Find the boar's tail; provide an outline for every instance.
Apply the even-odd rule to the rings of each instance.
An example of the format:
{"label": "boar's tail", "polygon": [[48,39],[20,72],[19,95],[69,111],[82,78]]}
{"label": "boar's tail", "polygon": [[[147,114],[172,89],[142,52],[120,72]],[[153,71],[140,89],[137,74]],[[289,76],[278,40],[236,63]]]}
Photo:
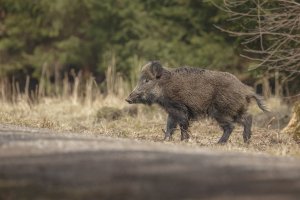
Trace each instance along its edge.
{"label": "boar's tail", "polygon": [[259,108],[265,112],[270,112],[267,107],[263,98],[263,97],[260,96],[256,94],[252,95],[251,97],[255,99]]}

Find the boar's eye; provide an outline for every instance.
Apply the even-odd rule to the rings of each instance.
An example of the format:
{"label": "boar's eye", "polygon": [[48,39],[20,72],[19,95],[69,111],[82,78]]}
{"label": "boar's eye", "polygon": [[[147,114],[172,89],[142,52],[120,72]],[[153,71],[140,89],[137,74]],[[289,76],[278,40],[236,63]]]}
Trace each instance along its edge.
{"label": "boar's eye", "polygon": [[143,81],[144,83],[148,83],[149,81],[149,79],[144,79]]}

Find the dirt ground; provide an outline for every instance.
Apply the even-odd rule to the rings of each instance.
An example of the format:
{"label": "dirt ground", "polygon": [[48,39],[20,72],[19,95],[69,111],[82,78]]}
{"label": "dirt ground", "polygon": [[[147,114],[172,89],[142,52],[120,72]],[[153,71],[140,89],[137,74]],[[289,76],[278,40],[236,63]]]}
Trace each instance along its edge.
{"label": "dirt ground", "polygon": [[128,139],[121,139],[89,134],[63,133],[59,133],[45,129],[36,129],[7,125],[0,125],[0,199],[147,199],[295,199],[299,199],[300,193],[300,158],[278,157],[265,154],[215,151],[201,147],[197,147],[180,144],[157,142],[151,142]]}

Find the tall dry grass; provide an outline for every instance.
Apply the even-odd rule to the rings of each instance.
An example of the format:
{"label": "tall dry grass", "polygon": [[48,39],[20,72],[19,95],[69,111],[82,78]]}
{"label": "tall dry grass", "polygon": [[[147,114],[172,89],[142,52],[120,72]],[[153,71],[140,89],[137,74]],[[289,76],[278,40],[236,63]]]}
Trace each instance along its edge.
{"label": "tall dry grass", "polygon": [[[111,107],[116,108],[111,111],[109,109],[105,112],[123,112],[123,108],[127,106],[126,102],[119,97],[112,96],[101,96],[90,104],[80,103],[73,104],[71,100],[67,99],[53,98],[44,98],[37,104],[31,106],[24,100],[20,100],[17,104],[0,103],[0,123],[11,124],[30,127],[45,128],[66,132],[76,132],[84,134],[96,134],[114,137],[119,137],[158,142],[162,142],[163,136],[162,128],[165,128],[166,115],[159,107],[148,107],[142,106],[138,108],[138,115],[121,114],[115,119],[111,118],[109,113],[105,115],[99,115],[99,111],[107,110],[103,108]],[[229,143],[225,145],[217,145],[216,143],[221,135],[221,130],[214,121],[205,119],[198,122],[193,122],[191,126],[191,132],[192,140],[188,142],[181,142],[179,131],[177,129],[173,141],[167,142],[176,145],[184,145],[202,147],[208,148],[214,150],[264,153],[275,155],[288,156],[300,156],[300,149],[298,144],[294,141],[292,135],[284,134],[277,130],[266,127],[261,128],[253,126],[253,136],[250,144],[244,144],[242,137],[242,128],[237,126],[230,139]]]}
{"label": "tall dry grass", "polygon": [[[27,83],[25,92],[21,93],[16,82],[8,84],[5,79],[0,81],[0,123],[12,124],[16,125],[41,128],[46,128],[66,132],[66,131],[77,132],[84,134],[97,134],[106,135],[112,137],[121,137],[158,142],[162,142],[163,136],[162,128],[165,128],[166,116],[165,112],[155,106],[150,107],[141,105],[137,107],[138,112],[130,114],[128,106],[124,100],[133,84],[124,82],[121,76],[116,72],[115,63],[113,60],[106,71],[107,80],[106,87],[107,92],[101,93],[99,87],[92,76],[84,79],[81,72],[78,73],[72,72],[73,80],[73,84],[68,80],[68,76],[65,75],[59,90],[61,92],[54,95],[49,95],[49,89],[45,73],[41,79],[39,87],[33,91],[29,91]],[[281,133],[279,128],[271,127],[268,123],[268,117],[265,124],[259,125],[254,121],[253,136],[250,144],[244,144],[242,137],[242,128],[238,126],[233,133],[228,144],[224,145],[217,145],[216,143],[221,135],[221,130],[214,121],[207,119],[192,123],[191,130],[192,139],[188,142],[180,142],[180,137],[179,130],[176,131],[173,141],[169,142],[175,145],[202,146],[214,150],[248,152],[265,153],[284,156],[300,156],[300,150],[299,146],[293,139],[291,135]],[[286,112],[289,108],[277,99],[271,99],[268,103],[269,107],[279,113]],[[250,110],[260,122],[261,112],[254,103]],[[30,82],[28,77],[26,83]]]}
{"label": "tall dry grass", "polygon": [[120,74],[116,72],[116,63],[114,57],[107,68],[106,75],[105,92],[100,93],[100,88],[92,75],[84,78],[81,71],[76,73],[73,69],[69,74],[65,74],[63,79],[59,85],[50,85],[50,81],[47,67],[47,63],[42,67],[42,71],[38,86],[32,91],[29,87],[30,77],[27,75],[24,92],[20,92],[20,84],[13,79],[10,81],[6,78],[0,78],[0,123],[4,123],[42,128],[47,128],[64,131],[71,131],[94,130],[97,119],[96,118],[98,110],[104,107],[112,107],[120,109],[126,106],[125,97],[129,92],[131,88],[129,83],[125,82]]}

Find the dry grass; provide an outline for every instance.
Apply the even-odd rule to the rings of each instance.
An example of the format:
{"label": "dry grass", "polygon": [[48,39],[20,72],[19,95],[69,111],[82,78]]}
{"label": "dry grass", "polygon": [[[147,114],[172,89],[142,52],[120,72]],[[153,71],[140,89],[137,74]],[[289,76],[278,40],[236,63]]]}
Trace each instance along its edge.
{"label": "dry grass", "polygon": [[[165,129],[166,115],[160,108],[156,107],[139,106],[138,112],[138,116],[122,115],[115,120],[110,120],[103,118],[99,118],[98,111],[105,107],[113,107],[117,109],[121,109],[127,105],[123,99],[112,96],[105,97],[99,96],[96,100],[88,104],[84,103],[76,103],[69,99],[55,98],[45,98],[41,99],[39,104],[33,105],[29,105],[26,101],[21,99],[15,104],[0,102],[0,123],[42,128],[47,128],[62,131],[67,131],[98,134],[116,137],[120,137],[159,142],[161,142],[163,137],[162,127]],[[204,120],[193,123],[191,129],[192,140],[188,142],[180,142],[179,135],[179,131],[177,131],[172,141],[168,142],[177,145],[185,145],[210,148],[214,150],[229,151],[269,153],[273,155],[288,156],[300,156],[300,148],[290,135],[280,133],[279,130],[269,130],[266,128],[253,127],[253,136],[250,144],[244,144],[242,137],[242,128],[238,126],[232,135],[228,144],[224,145],[215,144],[221,135],[221,131],[216,124],[212,121],[205,119]]]}
{"label": "dry grass", "polygon": [[[46,128],[64,132],[69,131],[73,132],[99,134],[114,137],[120,137],[157,142],[162,142],[166,119],[166,113],[157,107],[138,106],[138,114],[127,109],[123,109],[127,104],[124,100],[124,95],[129,93],[130,87],[134,86],[139,72],[138,70],[132,71],[131,78],[131,84],[125,82],[120,75],[116,71],[116,63],[113,56],[106,72],[106,91],[108,95],[105,97],[100,92],[99,85],[96,84],[93,77],[84,80],[81,72],[70,71],[74,81],[73,85],[66,75],[60,85],[49,85],[50,81],[47,74],[48,70],[47,65],[43,66],[43,71],[37,91],[29,91],[29,76],[26,80],[25,92],[21,94],[18,89],[21,86],[14,82],[10,83],[5,79],[0,81],[0,123],[12,124],[22,126],[41,128]],[[300,157],[300,148],[291,135],[280,133],[279,129],[284,126],[286,117],[290,112],[290,108],[277,99],[271,99],[267,102],[274,115],[268,116],[264,114],[255,106],[250,107],[250,111],[255,115],[252,140],[250,144],[244,144],[242,137],[242,128],[237,126],[226,145],[217,145],[216,143],[222,134],[221,131],[215,122],[205,119],[201,121],[192,123],[191,130],[190,128],[192,139],[188,142],[180,142],[180,135],[178,129],[172,141],[167,142],[176,145],[185,145],[209,148],[213,150],[265,153],[283,156],[295,156]],[[140,66],[140,61],[136,60],[136,66]],[[49,99],[47,96],[53,96]]]}

